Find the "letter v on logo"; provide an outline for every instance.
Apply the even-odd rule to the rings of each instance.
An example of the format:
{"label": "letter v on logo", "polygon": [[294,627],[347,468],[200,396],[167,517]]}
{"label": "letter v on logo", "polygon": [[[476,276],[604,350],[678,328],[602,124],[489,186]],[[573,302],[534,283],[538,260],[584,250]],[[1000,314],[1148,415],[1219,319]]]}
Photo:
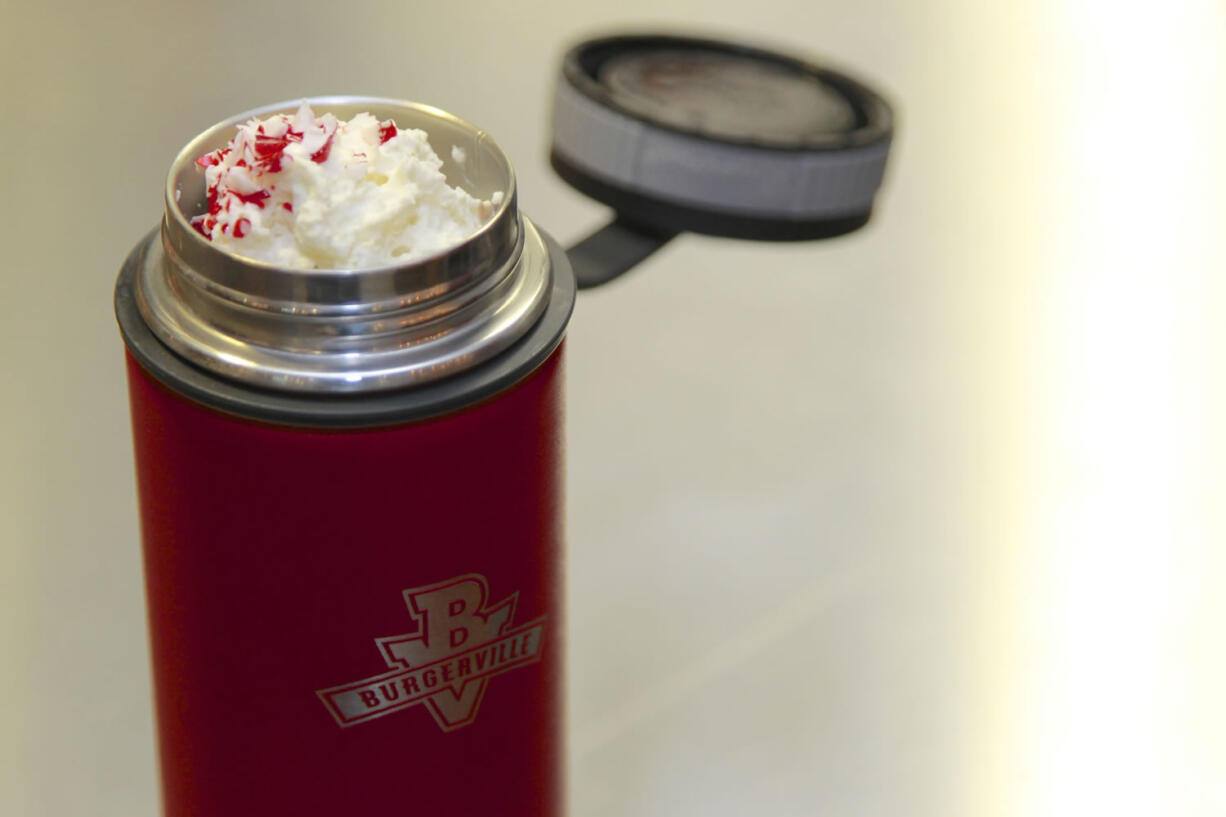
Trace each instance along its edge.
{"label": "letter v on logo", "polygon": [[317,695],[342,727],[370,720],[423,702],[442,730],[449,731],[473,722],[491,677],[539,660],[544,638],[545,616],[514,628],[512,624],[518,592],[487,608],[488,588],[484,575],[468,574],[434,584],[405,590],[404,599],[417,629],[411,633],[374,639],[390,671],[352,683],[317,691]]}

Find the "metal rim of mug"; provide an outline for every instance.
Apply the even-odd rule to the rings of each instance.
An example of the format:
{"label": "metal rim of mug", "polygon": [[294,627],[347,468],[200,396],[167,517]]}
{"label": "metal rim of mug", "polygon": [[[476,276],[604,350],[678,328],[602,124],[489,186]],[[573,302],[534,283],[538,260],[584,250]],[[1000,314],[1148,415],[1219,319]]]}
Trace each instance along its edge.
{"label": "metal rim of mug", "polygon": [[576,284],[565,251],[547,235],[536,230],[548,255],[551,269],[551,287],[543,316],[509,347],[486,361],[444,379],[397,390],[349,393],[293,392],[260,388],[225,378],[188,362],[169,348],[152,332],[137,308],[135,286],[143,268],[161,263],[162,243],[155,229],[132,250],[118,277],[115,292],[115,313],[126,347],[139,366],[164,385],[187,398],[220,411],[252,420],[294,427],[345,429],[371,428],[424,420],[457,411],[494,397],[527,377],[549,358],[562,342],[576,301]]}

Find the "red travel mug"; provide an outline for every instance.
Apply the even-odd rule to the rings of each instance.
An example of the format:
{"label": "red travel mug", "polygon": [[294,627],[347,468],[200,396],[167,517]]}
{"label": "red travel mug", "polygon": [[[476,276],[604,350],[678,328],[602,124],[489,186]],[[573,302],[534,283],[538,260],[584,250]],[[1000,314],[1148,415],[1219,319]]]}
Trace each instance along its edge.
{"label": "red travel mug", "polygon": [[228,256],[192,229],[189,220],[206,206],[194,158],[224,145],[238,122],[296,108],[297,102],[249,112],[211,128],[182,150],[168,177],[164,223],[133,250],[116,284],[116,311],[127,348],[165,814],[239,817],[422,814],[551,816],[562,813],[564,624],[561,522],[561,341],[574,304],[575,284],[565,253],[518,212],[513,170],[502,152],[480,129],[432,108],[380,99],[332,98],[311,101],[345,119],[361,111],[427,131],[449,179],[483,200],[501,190],[504,198],[490,221],[457,248],[417,263],[362,271],[285,269]]}

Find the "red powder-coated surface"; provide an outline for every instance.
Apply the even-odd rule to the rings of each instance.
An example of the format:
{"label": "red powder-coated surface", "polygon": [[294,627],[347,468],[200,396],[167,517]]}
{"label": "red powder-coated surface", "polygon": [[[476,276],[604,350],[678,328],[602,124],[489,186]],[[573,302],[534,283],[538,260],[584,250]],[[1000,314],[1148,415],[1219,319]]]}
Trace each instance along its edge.
{"label": "red powder-coated surface", "polygon": [[[129,355],[128,364],[148,596],[165,813],[170,817],[337,817],[353,815],[482,815],[552,817],[562,812],[563,594],[560,531],[561,350],[529,377],[492,400],[441,418],[375,430],[331,431],[283,427],[235,418],[188,401],[154,380]],[[486,577],[489,608],[518,592],[508,630],[545,616],[539,660],[490,677],[472,723],[444,732],[423,702],[342,728],[316,692],[393,671],[375,639],[416,631],[403,591],[473,574]]]}

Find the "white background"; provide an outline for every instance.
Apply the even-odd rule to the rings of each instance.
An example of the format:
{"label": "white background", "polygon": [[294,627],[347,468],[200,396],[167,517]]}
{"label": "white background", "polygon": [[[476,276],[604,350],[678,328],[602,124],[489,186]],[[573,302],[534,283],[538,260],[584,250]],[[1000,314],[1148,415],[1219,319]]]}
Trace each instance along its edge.
{"label": "white background", "polygon": [[5,256],[0,556],[0,814],[153,816],[157,797],[139,553],[121,342],[110,311],[113,281],[126,252],[159,220],[164,173],[181,144],[217,120],[273,100],[346,93],[412,98],[451,110],[490,131],[516,164],[524,212],[566,245],[600,225],[607,213],[555,179],[547,164],[549,98],[562,51],[587,34],[654,27],[743,39],[823,60],[858,74],[894,101],[900,126],[879,209],[867,230],[821,244],[765,245],[683,236],[615,285],[581,295],[567,347],[572,793],[575,815],[1226,815],[1226,559],[1223,548],[1224,291],[1226,14],[1215,0],[1143,6],[1089,0],[794,2],[443,3],[381,2],[0,2],[0,242]]}

